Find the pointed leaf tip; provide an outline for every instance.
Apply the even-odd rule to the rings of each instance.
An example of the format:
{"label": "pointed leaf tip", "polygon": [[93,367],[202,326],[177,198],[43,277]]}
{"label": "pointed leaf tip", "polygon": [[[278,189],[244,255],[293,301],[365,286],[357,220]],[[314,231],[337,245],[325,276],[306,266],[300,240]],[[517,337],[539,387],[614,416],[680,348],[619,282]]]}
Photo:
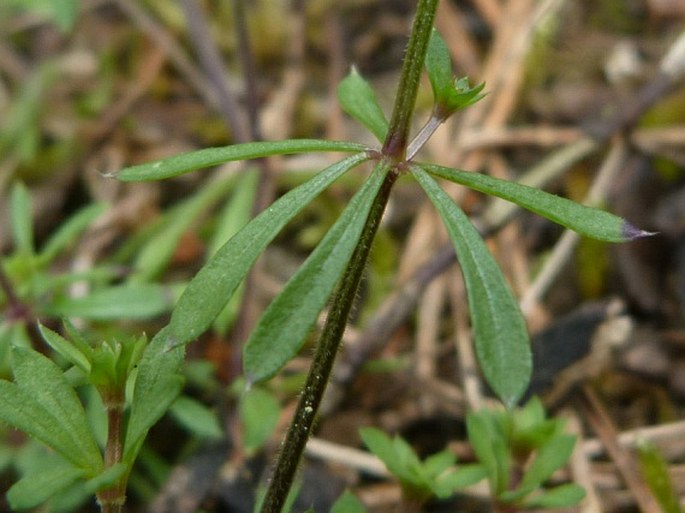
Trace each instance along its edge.
{"label": "pointed leaf tip", "polygon": [[647,237],[653,236],[658,234],[658,232],[651,232],[640,229],[625,220],[622,229],[622,233],[626,240],[631,241],[642,238]]}

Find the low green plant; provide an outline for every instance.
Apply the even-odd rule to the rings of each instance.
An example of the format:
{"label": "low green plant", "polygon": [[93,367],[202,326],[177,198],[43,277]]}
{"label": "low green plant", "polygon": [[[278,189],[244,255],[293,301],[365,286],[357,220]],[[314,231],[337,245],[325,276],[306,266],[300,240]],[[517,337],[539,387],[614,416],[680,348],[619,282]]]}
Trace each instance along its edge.
{"label": "low green plant", "polygon": [[[14,510],[34,507],[70,487],[79,486],[83,495],[96,494],[103,511],[113,511],[124,501],[126,481],[134,459],[121,456],[131,452],[123,442],[125,391],[146,344],[145,337],[118,342],[112,341],[90,346],[73,327],[67,327],[73,339],[69,341],[48,328],[41,327],[41,332],[50,346],[74,366],[67,375],[55,362],[30,348],[16,346],[12,347],[12,367],[14,382],[0,381],[2,396],[0,407],[0,419],[24,432],[44,444],[52,450],[48,465],[40,465],[28,472],[8,490],[7,498]],[[97,390],[106,414],[107,436],[104,452],[100,450],[95,434],[73,385],[88,382]],[[181,381],[177,379],[176,386],[167,392],[175,398],[181,387]]]}
{"label": "low green plant", "polygon": [[[483,84],[471,88],[466,79],[454,79],[448,52],[432,25],[438,0],[420,0],[406,55],[391,118],[387,120],[370,85],[355,71],[341,83],[338,93],[342,108],[380,139],[378,148],[352,142],[305,139],[248,143],[201,150],[124,169],[112,175],[120,181],[160,180],[230,161],[309,152],[338,152],[350,154],[276,200],[219,248],[186,287],[171,315],[170,322],[140,351],[125,351],[108,344],[116,384],[130,383],[126,412],[121,413],[121,454],[116,464],[106,467],[85,433],[81,447],[71,430],[65,442],[45,433],[42,440],[68,461],[79,478],[86,476],[100,495],[115,487],[117,500],[100,500],[104,511],[119,511],[122,499],[121,484],[141,448],[148,430],[168,409],[181,391],[184,347],[214,325],[260,254],[282,229],[316,197],[342,175],[367,163],[373,164],[367,179],[305,262],[267,308],[243,349],[244,372],[248,387],[274,376],[303,346],[327,302],[328,313],[292,424],[288,431],[261,510],[270,513],[280,512],[292,487],[298,465],[317,412],[378,226],[396,179],[405,175],[413,177],[436,207],[452,240],[466,283],[477,356],[486,381],[508,409],[513,408],[527,388],[531,370],[530,348],[524,320],[501,272],[473,225],[455,202],[443,190],[435,179],[445,179],[515,203],[585,235],[606,241],[619,242],[646,235],[620,218],[517,183],[415,160],[415,156],[438,126],[457,110],[482,98]],[[62,392],[45,392],[40,396],[45,415],[57,415],[84,433],[81,408],[61,371],[45,358],[26,349],[16,349],[15,383],[5,382],[4,387],[20,395],[41,387]],[[535,471],[525,484],[513,488],[500,469],[485,452],[479,457],[492,480],[494,494],[502,501],[520,501],[546,472]],[[433,91],[434,107],[431,116],[413,141],[408,137],[424,61]],[[82,356],[63,349],[63,353],[83,374],[97,367],[87,351],[72,340]],[[497,416],[480,415],[470,421],[488,428],[493,436],[510,436]],[[22,361],[38,362],[50,372],[41,377],[24,378]],[[49,417],[7,419],[29,433]],[[131,380],[130,356],[136,354],[135,382]],[[0,401],[0,410],[11,411],[11,404]],[[550,439],[561,445],[565,438],[556,435]],[[551,454],[537,459],[556,461]]]}
{"label": "low green plant", "polygon": [[638,460],[641,473],[647,485],[664,513],[683,513],[684,510],[680,503],[680,499],[672,478],[669,472],[668,464],[658,447],[649,441],[641,440],[637,446]]}
{"label": "low green plant", "polygon": [[575,436],[564,433],[564,420],[559,418],[548,419],[540,401],[534,397],[522,408],[511,410],[485,409],[467,414],[467,430],[469,440],[478,461],[486,470],[491,495],[496,511],[507,511],[537,508],[558,508],[576,505],[585,495],[583,488],[573,483],[563,484],[550,488],[544,488],[545,484],[556,471],[568,462],[576,440]]}
{"label": "low green plant", "polygon": [[[485,479],[488,481],[494,510],[511,512],[540,508],[561,508],[576,505],[585,495],[583,488],[571,482],[549,487],[548,482],[555,472],[568,463],[577,437],[564,433],[565,424],[562,418],[548,418],[539,399],[533,397],[524,407],[509,409],[487,409],[467,413],[467,434],[476,462],[456,465],[456,456],[447,448],[421,461],[407,441],[400,436],[390,437],[376,428],[361,428],[360,435],[365,444],[385,465],[392,476],[399,481],[405,510],[417,510],[430,499],[446,499],[458,492]],[[650,453],[645,459],[656,484],[663,492],[663,498],[672,502],[672,489],[665,486],[663,468]],[[341,501],[339,507],[353,511],[365,510],[350,493]]]}
{"label": "low green plant", "polygon": [[467,464],[456,467],[456,457],[452,452],[446,449],[430,456],[422,462],[411,447],[403,438],[398,436],[391,438],[381,431],[374,428],[364,428],[359,431],[362,439],[368,448],[383,461],[390,473],[400,482],[404,500],[410,503],[420,505],[435,497],[443,499],[452,495],[458,490],[476,483],[486,476],[485,468],[478,464]]}
{"label": "low green plant", "polygon": [[[9,214],[13,252],[1,258],[2,273],[4,277],[0,305],[11,312],[0,324],[0,336],[7,342],[29,344],[25,331],[36,318],[76,317],[86,319],[127,319],[151,317],[167,311],[170,307],[166,288],[158,284],[113,284],[121,275],[120,266],[109,264],[101,264],[87,271],[71,270],[55,273],[52,268],[73,246],[84,232],[108,208],[105,204],[97,203],[86,206],[61,223],[60,227],[37,250],[35,246],[29,192],[21,182],[15,182],[10,194],[10,210]],[[78,298],[70,297],[69,286],[76,283],[88,283],[92,290],[89,295]],[[1,346],[7,348],[12,344],[6,343]]]}

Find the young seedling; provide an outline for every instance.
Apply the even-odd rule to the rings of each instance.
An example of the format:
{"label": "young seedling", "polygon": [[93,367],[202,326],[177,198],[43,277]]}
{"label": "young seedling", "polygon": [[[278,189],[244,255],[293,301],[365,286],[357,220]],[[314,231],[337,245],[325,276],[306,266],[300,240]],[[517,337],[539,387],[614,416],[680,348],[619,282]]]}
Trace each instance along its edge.
{"label": "young seedling", "polygon": [[583,488],[573,483],[559,485],[549,489],[542,487],[553,473],[569,461],[576,437],[563,433],[564,423],[562,419],[547,419],[541,402],[534,397],[523,408],[503,411],[485,410],[469,413],[467,417],[468,437],[478,460],[486,469],[493,503],[496,511],[508,511],[535,508],[559,508],[575,505],[585,496]]}
{"label": "young seedling", "polygon": [[[38,466],[9,489],[7,497],[14,510],[34,507],[68,489],[80,488],[80,495],[95,494],[103,512],[118,512],[124,503],[127,478],[134,460],[125,456],[123,424],[126,388],[147,342],[144,336],[123,342],[109,341],[91,347],[73,327],[67,325],[72,341],[43,326],[40,330],[47,343],[73,366],[67,376],[51,359],[29,348],[17,346],[12,347],[12,367],[14,382],[0,381],[0,419],[48,446],[54,452],[48,465]],[[91,384],[97,391],[104,405],[107,419],[107,440],[102,454],[82,405],[71,382]],[[167,393],[175,398],[181,387],[180,381]]]}
{"label": "young seedling", "polygon": [[382,460],[391,474],[400,482],[404,502],[419,507],[431,498],[444,499],[454,494],[457,490],[462,489],[478,482],[486,476],[485,468],[477,464],[469,464],[456,467],[456,456],[448,450],[441,451],[421,461],[408,443],[402,438],[398,436],[391,438],[381,431],[374,428],[364,428],[359,431],[363,441],[372,452]]}

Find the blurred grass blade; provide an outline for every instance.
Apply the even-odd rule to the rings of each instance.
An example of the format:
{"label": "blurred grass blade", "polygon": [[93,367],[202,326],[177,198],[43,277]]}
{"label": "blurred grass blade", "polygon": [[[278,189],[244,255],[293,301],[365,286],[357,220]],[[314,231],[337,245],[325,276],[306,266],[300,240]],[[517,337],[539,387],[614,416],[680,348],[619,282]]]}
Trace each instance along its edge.
{"label": "blurred grass blade", "polygon": [[45,312],[51,315],[59,317],[77,317],[96,320],[131,319],[148,319],[169,311],[173,304],[174,296],[169,286],[149,283],[132,283],[128,284],[118,285],[94,291],[85,296],[75,298],[63,297],[55,299],[51,304],[45,307]]}
{"label": "blurred grass blade", "polygon": [[526,325],[516,301],[499,267],[490,254],[481,238],[466,216],[454,202],[423,169],[413,165],[412,172],[437,209],[447,229],[455,248],[465,281],[473,329],[473,335],[479,363],[487,382],[500,399],[509,407],[513,406],[527,389],[531,372],[531,354]]}
{"label": "blurred grass blade", "polygon": [[262,388],[255,386],[246,391],[241,395],[239,405],[240,420],[244,430],[244,449],[248,455],[253,455],[267,443],[278,423],[281,413],[280,402],[274,394]]}
{"label": "blurred grass blade", "polygon": [[525,503],[526,509],[537,509],[548,510],[553,509],[568,508],[576,505],[585,497],[586,493],[582,487],[574,483],[567,483],[553,488],[529,499]]}
{"label": "blurred grass blade", "polygon": [[388,130],[388,121],[378,102],[375,92],[367,81],[359,74],[353,65],[349,74],[341,81],[336,90],[339,102],[344,111],[374,134],[379,141],[384,141]]}
{"label": "blurred grass blade", "polygon": [[60,225],[43,246],[39,254],[39,261],[40,265],[47,265],[72,243],[73,243],[78,236],[83,233],[90,224],[106,210],[107,206],[105,203],[94,203],[83,208],[70,217]]}
{"label": "blurred grass blade", "polygon": [[30,256],[34,254],[34,237],[33,230],[31,202],[28,190],[22,182],[16,182],[12,188],[10,200],[10,209],[12,236],[14,244],[15,250],[24,256]]}
{"label": "blurred grass blade", "polygon": [[266,209],[231,238],[207,263],[192,280],[182,295],[173,311],[169,327],[170,344],[185,344],[195,339],[210,326],[216,317],[223,309],[259,255],[288,222],[303,209],[315,197],[339,177],[351,168],[360,164],[368,158],[365,154],[361,153],[349,157],[327,168],[300,186],[290,191]]}
{"label": "blurred grass blade", "polygon": [[[59,77],[57,61],[48,59],[49,62],[38,65],[32,73],[23,80],[21,86],[18,90],[18,96],[13,100],[8,109],[4,109],[2,120],[0,120],[0,153],[3,159],[15,159],[20,163],[27,163],[36,158],[40,147],[42,134],[40,119],[44,112],[46,92]],[[19,2],[24,0],[15,0]]]}
{"label": "blurred grass blade", "polygon": [[265,311],[243,350],[244,371],[248,382],[256,382],[271,377],[301,349],[306,338],[343,272],[359,240],[371,206],[385,177],[387,169],[378,165],[370,177],[349,203],[339,218],[316,248]]}
{"label": "blurred grass blade", "polygon": [[664,513],[683,513],[683,508],[681,508],[677,491],[672,480],[669,470],[668,464],[659,450],[652,442],[642,441],[637,445],[640,471],[652,493],[658,502],[661,508]]}
{"label": "blurred grass blade", "polygon": [[232,161],[248,160],[273,155],[318,152],[361,152],[366,150],[365,146],[357,143],[319,140],[315,139],[292,139],[294,140],[254,142],[238,144],[222,147],[203,149],[170,157],[162,160],[150,162],[126,168],[109,175],[121,181],[147,181],[165,179],[181,175],[198,169],[205,168]]}
{"label": "blurred grass blade", "polygon": [[131,279],[137,281],[148,281],[154,279],[167,267],[178,247],[183,236],[190,228],[200,214],[210,208],[235,187],[236,178],[232,176],[225,179],[208,183],[198,191],[164,214],[161,228],[154,234],[150,236],[140,250],[134,263],[135,273]]}
{"label": "blurred grass blade", "polygon": [[481,192],[507,200],[589,238],[611,242],[624,242],[652,234],[636,228],[623,219],[608,212],[583,205],[529,186],[495,178],[478,173],[464,171],[428,164],[422,164],[423,168],[431,174],[468,187]]}
{"label": "blurred grass blade", "polygon": [[179,396],[173,403],[170,408],[169,413],[174,417],[178,424],[187,430],[193,436],[204,439],[221,439],[223,432],[219,419],[215,411],[196,400],[186,396]]}

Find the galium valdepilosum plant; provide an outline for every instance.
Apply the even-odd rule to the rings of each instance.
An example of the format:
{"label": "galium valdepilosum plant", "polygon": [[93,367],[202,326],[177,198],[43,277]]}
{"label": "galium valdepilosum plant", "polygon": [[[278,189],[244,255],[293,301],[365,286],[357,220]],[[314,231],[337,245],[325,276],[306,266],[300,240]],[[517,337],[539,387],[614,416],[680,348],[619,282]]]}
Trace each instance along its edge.
{"label": "galium valdepilosum plant", "polygon": [[[452,240],[466,284],[476,352],[484,377],[498,398],[511,409],[526,391],[531,371],[531,356],[525,322],[499,268],[466,215],[435,180],[444,179],[508,200],[588,237],[614,242],[626,241],[646,234],[618,217],[527,186],[479,174],[415,160],[416,155],[438,126],[456,111],[481,99],[485,85],[470,86],[467,79],[454,77],[447,47],[432,27],[438,0],[419,0],[392,113],[388,121],[368,83],[354,69],[340,85],[337,95],[344,110],[376,135],[380,145],[373,147],[353,142],[304,139],[248,143],[204,149],[124,169],[112,175],[120,181],[161,180],[226,162],[278,155],[311,152],[335,152],[349,154],[273,202],[218,249],[187,286],[173,310],[169,324],[147,344],[136,368],[137,376],[125,417],[123,461],[133,461],[149,429],[166,411],[181,390],[180,370],[185,346],[210,328],[240,285],[257,258],[289,222],[334,181],[353,169],[371,169],[366,180],[312,253],[267,308],[243,349],[244,374],[249,385],[273,377],[302,347],[327,303],[328,315],[320,334],[312,364],[261,510],[276,513],[282,509],[315,418],[377,228],[394,185],[399,175],[411,175],[436,207]],[[433,90],[434,105],[430,118],[415,138],[409,138],[415,102],[424,64]]]}
{"label": "galium valdepilosum plant", "polygon": [[[288,433],[264,505],[264,511],[279,511],[292,480],[320,401],[374,235],[395,180],[402,174],[412,175],[438,210],[455,248],[467,288],[476,351],[483,375],[494,392],[510,408],[525,393],[531,370],[531,356],[525,324],[514,297],[499,268],[476,231],[458,205],[443,190],[435,178],[448,180],[488,194],[506,199],[588,237],[619,243],[645,234],[618,217],[533,188],[479,174],[417,161],[413,158],[438,125],[459,109],[481,99],[484,85],[469,87],[467,79],[454,79],[447,48],[432,26],[437,0],[421,0],[418,7],[391,118],[388,122],[367,82],[354,69],[337,90],[344,110],[370,130],[382,144],[375,148],[351,142],[300,140],[249,143],[203,150],[125,169],[115,175],[120,181],[151,180],[174,177],[193,170],[233,160],[316,151],[346,152],[350,154],[275,201],[224,245],[189,284],[173,312],[169,326],[150,344],[150,364],[166,349],[182,347],[208,329],[261,252],[296,214],[341,175],[370,161],[373,170],[328,233],[264,313],[243,349],[245,377],[252,383],[270,378],[299,351],[328,301],[329,311],[295,417]],[[433,89],[434,105],[430,119],[412,141],[409,135],[415,100],[424,63]]]}

